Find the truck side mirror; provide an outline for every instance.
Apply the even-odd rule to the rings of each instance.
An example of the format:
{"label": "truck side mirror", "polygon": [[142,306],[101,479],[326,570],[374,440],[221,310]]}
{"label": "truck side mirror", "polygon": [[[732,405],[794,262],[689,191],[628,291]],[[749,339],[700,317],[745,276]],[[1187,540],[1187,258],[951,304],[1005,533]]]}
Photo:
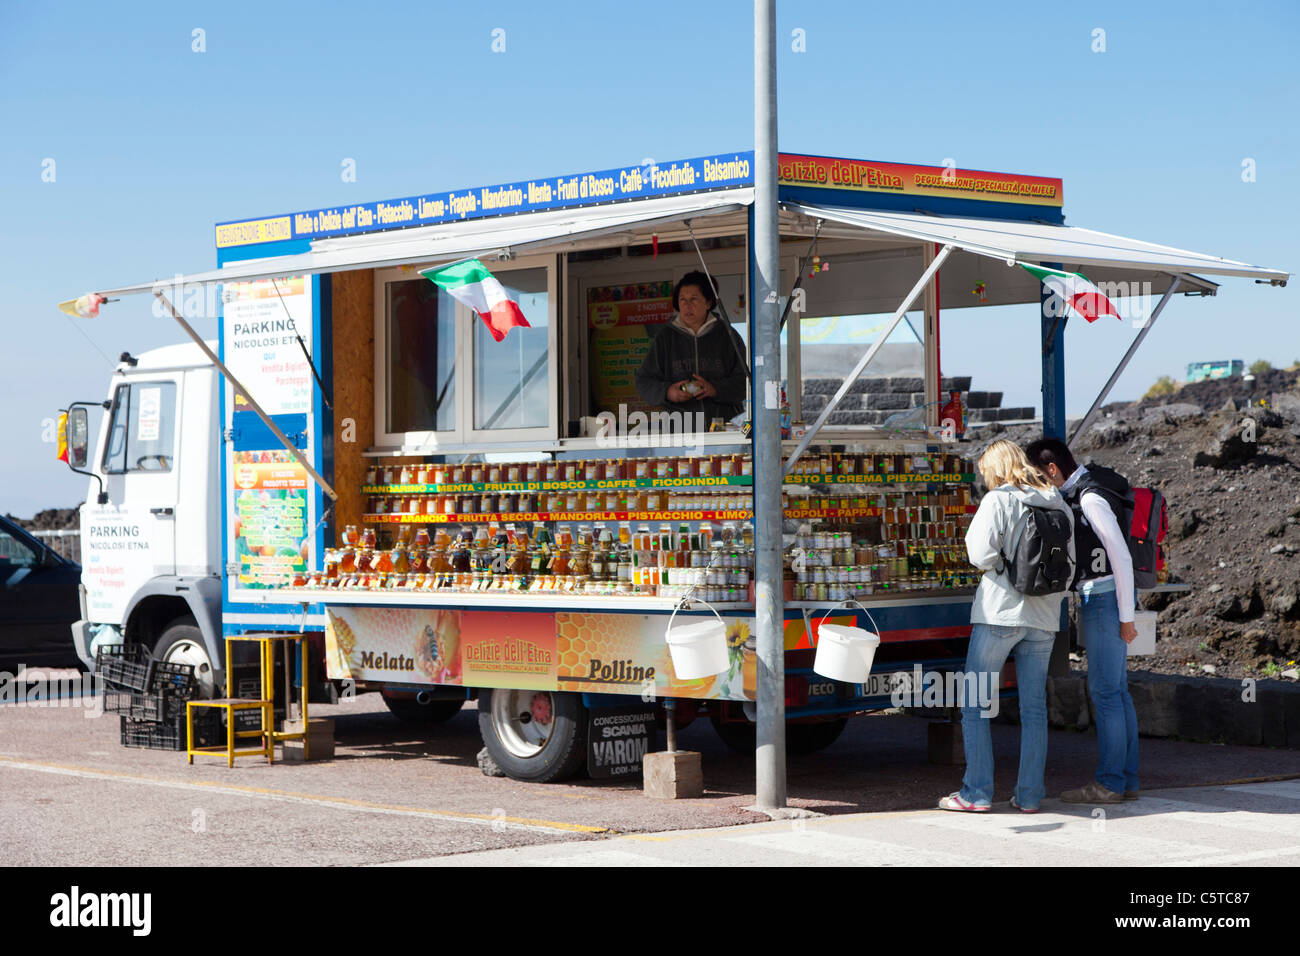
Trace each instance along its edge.
{"label": "truck side mirror", "polygon": [[65,439],[68,452],[68,462],[70,467],[74,469],[84,469],[87,463],[88,455],[88,411],[83,407],[74,407],[68,410],[65,429]]}

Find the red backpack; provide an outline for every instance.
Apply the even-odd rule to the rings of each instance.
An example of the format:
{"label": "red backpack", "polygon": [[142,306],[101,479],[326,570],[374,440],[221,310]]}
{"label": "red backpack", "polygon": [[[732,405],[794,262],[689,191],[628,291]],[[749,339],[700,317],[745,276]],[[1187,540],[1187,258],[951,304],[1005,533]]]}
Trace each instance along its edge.
{"label": "red backpack", "polygon": [[1161,546],[1168,533],[1168,522],[1166,502],[1161,492],[1157,489],[1145,487],[1131,488],[1132,518],[1129,534],[1129,548],[1132,559],[1135,585],[1138,589],[1155,587],[1164,566],[1164,554]]}

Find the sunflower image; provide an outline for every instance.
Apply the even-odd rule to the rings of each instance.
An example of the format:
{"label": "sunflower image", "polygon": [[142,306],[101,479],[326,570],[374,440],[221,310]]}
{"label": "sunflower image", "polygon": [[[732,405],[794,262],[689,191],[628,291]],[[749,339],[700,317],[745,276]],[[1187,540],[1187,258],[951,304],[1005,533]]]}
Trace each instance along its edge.
{"label": "sunflower image", "polygon": [[742,670],[746,644],[750,638],[750,630],[748,622],[742,621],[737,621],[729,624],[726,633],[726,638],[730,667],[728,674],[728,682]]}

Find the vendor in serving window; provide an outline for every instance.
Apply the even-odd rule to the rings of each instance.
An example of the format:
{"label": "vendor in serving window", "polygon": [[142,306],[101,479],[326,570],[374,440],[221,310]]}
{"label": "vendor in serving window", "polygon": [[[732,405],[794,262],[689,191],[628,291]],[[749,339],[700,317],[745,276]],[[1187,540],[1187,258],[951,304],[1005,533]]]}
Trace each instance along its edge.
{"label": "vendor in serving window", "polygon": [[660,328],[635,378],[636,390],[643,401],[658,408],[690,414],[702,413],[705,429],[716,417],[727,421],[742,411],[746,390],[746,372],[743,342],[732,327],[712,313],[717,304],[717,294],[709,277],[701,271],[692,271],[683,276],[673,289],[672,304],[677,314],[673,320]]}

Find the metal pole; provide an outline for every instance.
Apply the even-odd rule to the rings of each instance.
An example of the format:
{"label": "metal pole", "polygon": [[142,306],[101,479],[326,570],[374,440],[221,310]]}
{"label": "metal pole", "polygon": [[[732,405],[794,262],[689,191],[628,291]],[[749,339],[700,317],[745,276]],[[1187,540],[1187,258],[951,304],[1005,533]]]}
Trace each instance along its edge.
{"label": "metal pole", "polygon": [[850,372],[811,428],[807,432],[784,465],[784,474],[790,474],[799,456],[804,452],[853,384],[887,341],[892,332],[903,319],[908,309],[949,256],[953,249],[952,245],[945,245],[925,270],[912,289],[901,303],[890,322],[859,361],[855,368]]}
{"label": "metal pole", "polygon": [[167,298],[158,290],[153,293],[161,301],[175,320],[198,346],[226,380],[230,383],[236,394],[242,397],[284,447],[288,450],[318,484],[332,501],[338,501],[338,496],[332,487],[316,470],[297,447],[290,440],[252,397],[230,371],[210,349],[200,335],[190,326]]}
{"label": "metal pole", "polygon": [[[1064,332],[1068,320],[1067,307],[1063,301],[1044,284],[1040,284],[1040,317],[1043,419],[1043,437],[1065,439],[1065,393]],[[1063,266],[1060,262],[1042,263],[1044,267],[1060,270]]]}
{"label": "metal pole", "polygon": [[755,131],[754,272],[753,413],[756,616],[758,666],[757,687],[756,806],[763,811],[785,808],[787,795],[785,737],[784,660],[782,568],[782,492],[780,428],[779,255],[777,168],[777,103],[775,33],[775,0],[754,0]]}
{"label": "metal pole", "polygon": [[1071,435],[1067,444],[1071,447],[1094,417],[1107,396],[1161,313],[1163,309],[1179,286],[1181,281],[1181,276],[1174,276],[1171,284],[1129,348],[1082,420]]}

